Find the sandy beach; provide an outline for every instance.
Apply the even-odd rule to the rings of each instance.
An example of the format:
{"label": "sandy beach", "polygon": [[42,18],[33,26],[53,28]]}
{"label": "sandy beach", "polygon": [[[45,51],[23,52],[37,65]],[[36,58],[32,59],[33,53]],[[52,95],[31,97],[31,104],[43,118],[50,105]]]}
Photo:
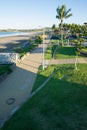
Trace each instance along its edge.
{"label": "sandy beach", "polygon": [[4,37],[0,38],[0,53],[3,52],[12,52],[14,48],[15,47],[20,46],[27,42],[29,39],[30,35],[21,35],[19,36],[14,36]]}

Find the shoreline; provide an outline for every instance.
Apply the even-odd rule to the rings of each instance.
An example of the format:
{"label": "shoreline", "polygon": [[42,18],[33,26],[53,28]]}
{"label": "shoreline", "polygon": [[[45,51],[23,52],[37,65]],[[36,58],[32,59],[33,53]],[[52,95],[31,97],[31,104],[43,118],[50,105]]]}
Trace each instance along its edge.
{"label": "shoreline", "polygon": [[[18,36],[20,36],[31,35],[29,36],[34,35],[39,32],[8,32],[8,34],[0,34],[0,38],[11,37]],[[0,33],[1,33],[1,32],[0,31]]]}
{"label": "shoreline", "polygon": [[14,47],[21,46],[26,42],[29,40],[30,36],[31,35],[18,35],[14,36],[2,37],[0,37],[0,53],[9,52],[13,52]]}

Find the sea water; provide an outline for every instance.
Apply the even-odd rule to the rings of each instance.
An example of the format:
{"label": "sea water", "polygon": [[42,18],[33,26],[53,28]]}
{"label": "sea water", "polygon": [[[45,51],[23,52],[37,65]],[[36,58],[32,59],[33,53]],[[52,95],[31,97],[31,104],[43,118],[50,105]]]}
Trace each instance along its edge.
{"label": "sea water", "polygon": [[6,37],[19,35],[24,35],[26,33],[20,32],[0,32],[0,37]]}

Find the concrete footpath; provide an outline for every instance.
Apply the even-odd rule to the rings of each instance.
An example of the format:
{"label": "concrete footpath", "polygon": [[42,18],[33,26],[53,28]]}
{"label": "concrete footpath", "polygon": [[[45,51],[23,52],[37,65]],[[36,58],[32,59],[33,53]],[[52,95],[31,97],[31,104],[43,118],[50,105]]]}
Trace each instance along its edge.
{"label": "concrete footpath", "polygon": [[2,126],[5,121],[18,109],[20,105],[28,99],[31,93],[32,88],[34,84],[38,69],[39,65],[40,66],[42,62],[42,45],[41,45],[36,49],[32,52],[33,53],[27,55],[24,59],[19,62],[18,61],[17,67],[5,80],[0,83],[0,126]]}
{"label": "concrete footpath", "polygon": [[76,60],[77,62],[78,63],[86,63],[87,65],[87,58],[77,58],[77,61],[76,58],[72,58],[70,59],[55,59],[49,60],[45,60],[45,64],[47,65],[51,65],[64,64],[75,64]]}

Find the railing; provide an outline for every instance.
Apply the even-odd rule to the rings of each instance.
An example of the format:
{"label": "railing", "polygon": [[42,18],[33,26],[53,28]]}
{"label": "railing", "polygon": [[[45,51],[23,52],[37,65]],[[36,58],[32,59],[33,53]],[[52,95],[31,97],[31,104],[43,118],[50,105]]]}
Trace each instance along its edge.
{"label": "railing", "polygon": [[9,63],[7,64],[12,63],[17,63],[18,58],[18,56],[19,58],[18,53],[0,53],[0,64],[4,64]]}

